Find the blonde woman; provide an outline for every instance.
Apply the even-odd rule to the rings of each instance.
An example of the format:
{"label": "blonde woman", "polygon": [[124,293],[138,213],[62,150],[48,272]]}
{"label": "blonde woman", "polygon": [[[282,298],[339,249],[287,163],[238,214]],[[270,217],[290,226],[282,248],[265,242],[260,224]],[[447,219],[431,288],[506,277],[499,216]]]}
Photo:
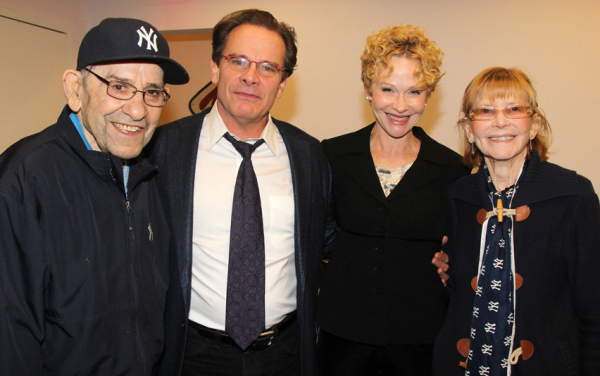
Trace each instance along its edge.
{"label": "blonde woman", "polygon": [[444,218],[448,186],[467,172],[459,155],[430,138],[417,124],[426,109],[427,103],[442,75],[442,52],[419,26],[402,25],[384,29],[369,36],[362,58],[362,78],[366,97],[372,108],[375,122],[355,132],[324,141],[323,145],[332,170],[335,215],[338,227],[335,248],[324,271],[319,302],[319,322],[321,329],[318,345],[322,375],[430,375],[433,342],[445,316],[446,301],[443,287],[430,260],[439,248],[443,235]]}

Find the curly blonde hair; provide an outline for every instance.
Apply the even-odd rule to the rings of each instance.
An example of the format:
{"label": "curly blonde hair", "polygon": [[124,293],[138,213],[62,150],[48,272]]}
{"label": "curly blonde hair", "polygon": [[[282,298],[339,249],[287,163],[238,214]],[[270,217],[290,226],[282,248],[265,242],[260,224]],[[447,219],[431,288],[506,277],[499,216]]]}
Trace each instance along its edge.
{"label": "curly blonde hair", "polygon": [[528,104],[533,110],[533,120],[538,123],[538,129],[536,137],[531,142],[531,147],[538,152],[542,161],[548,160],[548,151],[551,141],[551,128],[542,109],[538,107],[536,91],[529,77],[521,70],[517,68],[491,67],[482,71],[469,83],[462,98],[460,119],[458,122],[462,145],[464,164],[473,167],[479,166],[483,157],[478,148],[474,147],[473,151],[463,124],[470,122],[469,113],[477,104],[479,100],[484,98],[492,100],[499,98],[505,98],[512,97],[517,98]]}
{"label": "curly blonde hair", "polygon": [[[421,66],[415,71],[415,79],[420,89],[426,90],[427,97],[429,97],[444,74],[442,67],[443,53],[436,44],[425,36],[424,31],[421,27],[410,25],[400,25],[398,26],[391,26],[370,35],[367,39],[365,49],[361,57],[362,73],[362,80],[365,87],[369,91],[373,81],[389,77],[393,70],[393,66],[389,60],[394,56],[400,56],[420,60]],[[386,75],[382,76],[385,70]]]}

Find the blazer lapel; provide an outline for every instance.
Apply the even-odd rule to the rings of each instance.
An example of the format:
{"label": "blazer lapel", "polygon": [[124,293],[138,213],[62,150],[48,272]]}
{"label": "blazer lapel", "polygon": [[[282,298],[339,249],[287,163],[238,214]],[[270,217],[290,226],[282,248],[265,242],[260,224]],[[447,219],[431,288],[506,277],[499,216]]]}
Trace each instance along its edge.
{"label": "blazer lapel", "polygon": [[[417,159],[396,187],[393,189],[388,198],[390,200],[394,200],[402,197],[422,188],[438,177],[437,172],[421,160]],[[415,171],[419,171],[416,174]]]}
{"label": "blazer lapel", "polygon": [[372,157],[369,150],[369,152],[360,152],[354,155],[347,155],[347,162],[344,167],[347,174],[361,187],[368,193],[377,199],[382,202],[386,202],[386,197],[381,186]]}
{"label": "blazer lapel", "polygon": [[168,165],[170,194],[169,202],[173,226],[173,231],[176,235],[179,267],[181,284],[184,294],[184,301],[186,309],[190,307],[192,251],[193,219],[194,185],[196,161],[200,134],[204,118],[207,112],[205,111],[199,115],[186,118],[174,126],[181,128],[176,131],[172,132],[169,141]]}
{"label": "blazer lapel", "polygon": [[309,235],[308,227],[310,223],[311,209],[312,181],[320,177],[312,177],[312,164],[309,146],[303,141],[292,134],[294,130],[291,126],[274,120],[275,123],[282,137],[288,153],[290,164],[294,197],[295,219],[294,233],[295,245],[296,269],[297,274],[299,297],[304,297],[304,285],[307,265],[305,244],[310,244],[308,237]]}
{"label": "blazer lapel", "polygon": [[394,200],[407,195],[429,184],[439,178],[439,172],[432,168],[430,163],[439,164],[444,164],[448,161],[444,161],[441,155],[438,155],[434,146],[434,141],[419,127],[414,126],[413,129],[413,134],[421,141],[421,145],[416,160],[399,183],[390,194],[389,200]]}
{"label": "blazer lapel", "polygon": [[344,170],[356,183],[372,196],[382,202],[386,202],[386,197],[381,186],[370,151],[370,136],[374,123],[354,133],[353,137],[348,139],[344,146],[343,150],[333,152],[336,164]]}

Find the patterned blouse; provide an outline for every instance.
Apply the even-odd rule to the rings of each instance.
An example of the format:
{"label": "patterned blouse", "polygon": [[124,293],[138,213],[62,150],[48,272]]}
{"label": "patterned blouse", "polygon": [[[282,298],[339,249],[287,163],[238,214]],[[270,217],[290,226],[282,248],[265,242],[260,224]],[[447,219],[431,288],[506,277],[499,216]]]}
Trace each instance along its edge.
{"label": "patterned blouse", "polygon": [[376,166],[376,171],[378,175],[382,188],[386,197],[388,196],[404,176],[406,172],[413,164],[412,163],[392,170],[383,169]]}

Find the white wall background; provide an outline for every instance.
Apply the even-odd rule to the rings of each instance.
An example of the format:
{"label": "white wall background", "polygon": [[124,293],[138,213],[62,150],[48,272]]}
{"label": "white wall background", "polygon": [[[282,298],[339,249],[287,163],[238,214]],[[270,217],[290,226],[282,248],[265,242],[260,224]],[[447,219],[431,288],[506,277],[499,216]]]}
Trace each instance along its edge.
{"label": "white wall background", "polygon": [[[307,0],[299,1],[277,0],[230,0],[226,2],[215,0],[90,0],[85,3],[73,0],[0,0],[0,6],[34,16],[69,25],[72,31],[69,61],[75,65],[78,44],[86,31],[105,17],[123,16],[146,19],[161,30],[209,29],[225,14],[235,10],[252,7],[268,10],[280,20],[287,22],[296,28],[299,44],[299,64],[297,72],[291,77],[283,97],[273,109],[274,116],[292,123],[321,139],[353,131],[373,121],[362,90],[359,59],[367,35],[388,25],[410,23],[422,26],[444,51],[446,75],[433,95],[427,110],[420,123],[434,138],[456,150],[458,143],[455,125],[462,93],[472,77],[483,69],[495,65],[520,67],[531,75],[537,87],[540,105],[546,112],[554,133],[551,161],[575,170],[592,180],[596,188],[600,188],[599,150],[600,124],[598,117],[600,78],[600,0],[506,0],[502,2],[486,0],[429,0],[421,1],[389,0]],[[208,70],[209,66],[193,66],[187,70]]]}

